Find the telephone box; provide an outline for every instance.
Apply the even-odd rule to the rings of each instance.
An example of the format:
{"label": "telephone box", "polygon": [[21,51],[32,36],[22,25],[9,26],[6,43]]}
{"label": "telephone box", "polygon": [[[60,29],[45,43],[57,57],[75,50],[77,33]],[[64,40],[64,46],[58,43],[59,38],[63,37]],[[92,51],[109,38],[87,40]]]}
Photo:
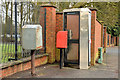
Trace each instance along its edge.
{"label": "telephone box", "polygon": [[87,8],[75,8],[71,9],[66,9],[62,12],[64,12],[63,15],[64,19],[63,17],[64,21],[63,19],[64,31],[65,31],[69,30],[72,35],[73,36],[69,38],[68,41],[68,48],[66,49],[64,49],[64,66],[68,65],[69,64],[77,64],[80,69],[88,69],[90,65],[91,59],[91,50],[90,52],[91,48],[91,11]]}

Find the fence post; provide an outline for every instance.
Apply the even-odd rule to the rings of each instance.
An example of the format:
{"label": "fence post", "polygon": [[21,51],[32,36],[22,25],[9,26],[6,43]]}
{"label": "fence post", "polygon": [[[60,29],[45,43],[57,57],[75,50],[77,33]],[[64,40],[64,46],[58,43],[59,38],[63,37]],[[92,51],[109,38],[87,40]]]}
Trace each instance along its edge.
{"label": "fence post", "polygon": [[17,4],[16,0],[15,1],[15,60],[17,60]]}
{"label": "fence post", "polygon": [[45,10],[44,8],[45,12],[44,15],[45,13],[44,18],[44,53],[46,53],[46,7]]}

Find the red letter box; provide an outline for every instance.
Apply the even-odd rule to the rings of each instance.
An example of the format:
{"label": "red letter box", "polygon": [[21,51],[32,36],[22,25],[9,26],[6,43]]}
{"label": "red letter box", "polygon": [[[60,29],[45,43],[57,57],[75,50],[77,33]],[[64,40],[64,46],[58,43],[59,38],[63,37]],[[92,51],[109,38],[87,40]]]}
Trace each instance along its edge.
{"label": "red letter box", "polygon": [[68,36],[67,38],[68,34],[68,31],[59,31],[57,34],[56,47],[59,48],[67,48],[67,40]]}

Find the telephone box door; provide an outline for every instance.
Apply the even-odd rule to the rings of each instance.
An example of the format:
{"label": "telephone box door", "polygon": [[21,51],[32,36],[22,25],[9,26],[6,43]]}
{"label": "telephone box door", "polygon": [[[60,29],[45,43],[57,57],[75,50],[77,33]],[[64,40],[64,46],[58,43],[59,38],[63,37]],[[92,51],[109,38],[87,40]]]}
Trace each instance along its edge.
{"label": "telephone box door", "polygon": [[79,35],[80,31],[79,33],[79,28],[80,22],[79,24],[80,19],[79,12],[69,12],[71,13],[68,12],[66,13],[64,13],[65,21],[66,27],[65,25],[65,30],[69,30],[70,35],[71,34],[69,39],[68,42],[68,49],[65,50],[65,62],[67,63],[71,63],[78,64],[79,62],[79,53],[78,55],[79,51]]}

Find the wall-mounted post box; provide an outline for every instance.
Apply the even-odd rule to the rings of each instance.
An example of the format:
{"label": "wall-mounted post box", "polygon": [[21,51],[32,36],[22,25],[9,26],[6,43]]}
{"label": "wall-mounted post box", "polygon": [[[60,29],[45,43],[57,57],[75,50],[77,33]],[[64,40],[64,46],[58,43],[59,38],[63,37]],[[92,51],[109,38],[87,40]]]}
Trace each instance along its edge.
{"label": "wall-mounted post box", "polygon": [[68,31],[60,31],[57,33],[56,46],[58,48],[67,48],[67,44],[68,36]]}
{"label": "wall-mounted post box", "polygon": [[42,40],[42,29],[41,25],[24,25],[22,28],[22,47],[25,49],[34,50],[41,49],[43,45]]}
{"label": "wall-mounted post box", "polygon": [[62,49],[68,48],[67,47],[68,42],[67,44],[68,40],[68,31],[60,31],[57,33],[56,46],[56,47],[60,49],[60,70],[62,67],[62,63],[63,65],[62,58]]}

